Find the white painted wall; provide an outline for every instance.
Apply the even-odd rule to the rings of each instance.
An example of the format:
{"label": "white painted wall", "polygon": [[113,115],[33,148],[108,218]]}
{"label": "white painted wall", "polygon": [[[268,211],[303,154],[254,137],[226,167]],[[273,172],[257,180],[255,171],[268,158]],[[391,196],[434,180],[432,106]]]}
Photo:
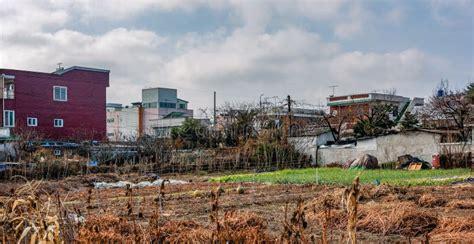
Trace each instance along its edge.
{"label": "white painted wall", "polygon": [[109,141],[123,141],[132,139],[136,139],[138,135],[138,125],[139,107],[131,107],[129,108],[123,108],[119,110],[109,109],[107,111],[107,134]]}
{"label": "white painted wall", "polygon": [[181,112],[185,113],[184,117],[188,118],[193,118],[193,110],[183,109],[158,108],[144,108],[143,112],[143,123],[144,133],[150,135],[155,135],[155,127],[167,127],[161,124],[166,123],[172,123],[176,121],[182,121],[177,125],[173,126],[179,126],[185,118],[178,118],[164,119],[162,118],[172,112]]}
{"label": "white painted wall", "polygon": [[316,148],[317,138],[316,136],[312,137],[289,137],[288,139],[288,143],[289,143],[295,147],[297,151],[313,158],[311,163],[315,163]]}
{"label": "white painted wall", "polygon": [[288,139],[288,143],[292,144],[298,151],[308,156],[312,156],[312,162],[310,163],[316,163],[316,152],[317,146],[323,145],[327,143],[329,141],[333,141],[333,138],[331,133],[330,132],[326,132],[321,134],[317,136],[297,137],[289,137]]}
{"label": "white painted wall", "polygon": [[328,147],[319,149],[318,154],[319,162],[324,165],[334,162],[344,163],[348,160],[357,158],[365,154],[370,154],[376,157],[380,163],[396,161],[399,155],[410,154],[413,156],[418,157],[429,162],[431,162],[433,154],[440,151],[440,135],[426,132],[406,132],[402,133],[384,136],[357,142],[357,146],[353,146],[352,148],[334,148]]}

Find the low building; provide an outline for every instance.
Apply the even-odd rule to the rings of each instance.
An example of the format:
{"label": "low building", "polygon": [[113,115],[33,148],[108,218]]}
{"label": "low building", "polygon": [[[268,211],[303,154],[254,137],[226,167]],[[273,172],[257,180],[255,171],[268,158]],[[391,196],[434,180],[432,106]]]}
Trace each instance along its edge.
{"label": "low building", "polygon": [[68,68],[59,68],[54,72],[50,73],[8,69],[0,69],[2,91],[2,126],[11,130],[11,135],[28,133],[44,139],[67,140],[76,140],[91,139],[100,140],[105,139],[106,133],[106,89],[109,85],[109,70],[76,66]]}
{"label": "low building", "polygon": [[124,141],[135,141],[141,134],[140,116],[142,112],[141,103],[135,103],[131,106],[123,106],[122,104],[108,103],[106,108],[107,112],[107,136],[108,140],[113,142]]}
{"label": "low building", "polygon": [[157,87],[159,88],[148,88],[142,90],[142,101],[138,103],[133,103],[132,106],[124,106],[121,104],[108,103],[107,108],[107,134],[109,141],[133,141],[143,135],[147,135],[156,136],[162,138],[170,138],[172,128],[181,126],[186,119],[193,117],[193,110],[188,109],[188,102],[177,97],[177,89]]}
{"label": "low building", "polygon": [[142,89],[143,122],[144,134],[155,135],[162,137],[169,137],[171,128],[174,127],[179,127],[186,118],[193,118],[193,110],[188,109],[188,101],[178,98],[176,89],[158,87],[155,88]]}
{"label": "low building", "polygon": [[[318,109],[294,108],[288,113],[288,108],[284,106],[274,106],[272,107],[266,107],[259,111],[255,110],[256,114],[255,117],[254,126],[256,130],[270,126],[274,126],[278,128],[284,127],[286,125],[292,125],[286,127],[290,136],[298,136],[308,130],[309,126],[317,124],[319,125],[325,111]],[[251,113],[251,110],[243,109],[230,109],[221,111],[217,114],[216,121],[216,130],[224,131],[224,128],[228,128],[233,123],[237,122],[237,118],[242,114]]]}
{"label": "low building", "polygon": [[359,117],[363,116],[365,114],[370,114],[374,106],[385,104],[391,105],[393,109],[389,115],[390,119],[397,122],[402,120],[406,113],[407,112],[412,112],[415,107],[422,106],[424,105],[424,99],[416,97],[412,99],[405,97],[391,94],[375,93],[364,93],[362,94],[357,94],[338,96],[331,96],[327,98],[327,107],[329,105],[330,113],[339,116],[348,116],[347,122],[345,126],[347,128],[352,128],[357,122]]}

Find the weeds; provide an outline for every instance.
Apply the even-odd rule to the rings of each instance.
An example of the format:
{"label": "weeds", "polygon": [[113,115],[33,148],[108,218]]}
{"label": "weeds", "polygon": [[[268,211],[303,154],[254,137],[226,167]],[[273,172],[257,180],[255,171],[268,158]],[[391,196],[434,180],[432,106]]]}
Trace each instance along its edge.
{"label": "weeds", "polygon": [[40,199],[37,193],[42,182],[40,181],[27,182],[22,186],[18,188],[13,192],[13,196],[4,203],[3,213],[0,219],[0,223],[2,230],[3,243],[14,241],[22,242],[23,241],[28,241],[31,243],[41,242],[52,243],[60,243],[61,239],[59,217],[51,211],[52,203],[50,196],[48,196],[46,201]]}
{"label": "weeds", "polygon": [[300,197],[297,202],[296,209],[293,213],[289,222],[287,215],[288,211],[288,202],[285,206],[285,216],[283,225],[284,229],[280,240],[285,243],[308,243],[308,238],[303,231],[307,228],[308,224],[305,218],[305,210],[303,206],[303,201]]}
{"label": "weeds", "polygon": [[[352,186],[346,191],[340,188],[315,188],[331,189],[331,193],[321,194],[310,201],[298,196],[295,206],[288,202],[280,219],[273,220],[277,227],[282,227],[279,233],[274,232],[275,225],[269,230],[267,220],[251,212],[241,212],[229,207],[229,200],[238,201],[249,197],[233,191],[221,196],[221,188],[211,185],[207,186],[216,190],[197,199],[192,198],[189,194],[179,194],[178,199],[188,198],[197,202],[201,201],[210,196],[208,212],[209,220],[207,224],[183,219],[163,218],[164,206],[169,213],[175,211],[168,201],[176,198],[174,187],[167,190],[164,183],[156,189],[136,191],[130,187],[125,188],[125,194],[113,199],[126,203],[125,209],[120,202],[116,206],[124,212],[120,215],[110,214],[97,214],[104,212],[99,208],[107,203],[94,205],[94,190],[90,189],[80,195],[85,203],[80,209],[60,198],[59,194],[49,195],[47,191],[43,191],[43,182],[36,181],[28,182],[9,193],[8,197],[1,198],[0,207],[0,240],[4,243],[22,241],[22,242],[43,241],[51,243],[90,242],[110,242],[141,243],[145,242],[166,243],[188,242],[209,243],[329,243],[341,240],[341,233],[348,233],[351,242],[357,241],[355,234],[360,231],[378,236],[395,235],[413,238],[425,238],[435,242],[458,242],[474,236],[474,222],[469,218],[446,218],[425,209],[438,206],[436,199],[437,193],[427,194],[412,200],[385,202],[384,199],[396,195],[405,195],[416,194],[418,190],[385,186],[372,187],[366,186],[360,187],[356,177]],[[456,208],[456,212],[469,210],[469,197],[458,200],[448,201],[445,209]],[[158,195],[150,202],[142,195],[144,191],[152,194],[158,191]],[[313,227],[318,227],[322,234],[317,237]],[[146,216],[147,206],[153,206],[150,210],[151,216]],[[468,193],[455,189],[454,193]],[[81,210],[88,210],[84,218]],[[246,194],[251,195],[256,191],[253,189]],[[186,187],[188,191],[196,188]],[[116,194],[115,190],[108,193]],[[345,199],[342,205],[340,199]],[[336,230],[337,236],[332,234]]]}

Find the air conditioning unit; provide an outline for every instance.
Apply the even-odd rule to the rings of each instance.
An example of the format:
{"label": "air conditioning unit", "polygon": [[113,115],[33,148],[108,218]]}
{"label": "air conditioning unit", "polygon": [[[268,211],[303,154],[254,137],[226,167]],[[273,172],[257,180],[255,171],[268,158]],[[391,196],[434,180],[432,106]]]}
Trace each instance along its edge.
{"label": "air conditioning unit", "polygon": [[9,138],[10,136],[10,128],[2,127],[0,129],[0,138]]}

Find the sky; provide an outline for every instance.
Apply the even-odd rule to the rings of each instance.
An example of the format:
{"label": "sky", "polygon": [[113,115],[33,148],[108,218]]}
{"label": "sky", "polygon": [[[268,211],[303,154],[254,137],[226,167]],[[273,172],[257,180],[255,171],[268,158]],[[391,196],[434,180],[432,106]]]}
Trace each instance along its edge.
{"label": "sky", "polygon": [[350,1],[340,0],[288,1],[282,0],[260,1],[150,0],[79,0],[75,1],[19,0],[0,0],[0,68],[53,72],[60,62],[66,67],[75,65],[110,69],[110,86],[107,91],[107,102],[127,104],[141,100],[141,88],[158,87],[177,88],[179,97],[190,102],[189,106],[194,109],[211,108],[213,103],[213,91],[217,91],[217,104],[264,101],[277,101],[289,95],[302,106],[324,105],[334,86],[336,95],[370,92],[396,91],[398,95],[424,97],[430,96],[442,80],[448,78],[450,89],[461,89],[474,80],[474,23],[474,0],[447,0]]}

